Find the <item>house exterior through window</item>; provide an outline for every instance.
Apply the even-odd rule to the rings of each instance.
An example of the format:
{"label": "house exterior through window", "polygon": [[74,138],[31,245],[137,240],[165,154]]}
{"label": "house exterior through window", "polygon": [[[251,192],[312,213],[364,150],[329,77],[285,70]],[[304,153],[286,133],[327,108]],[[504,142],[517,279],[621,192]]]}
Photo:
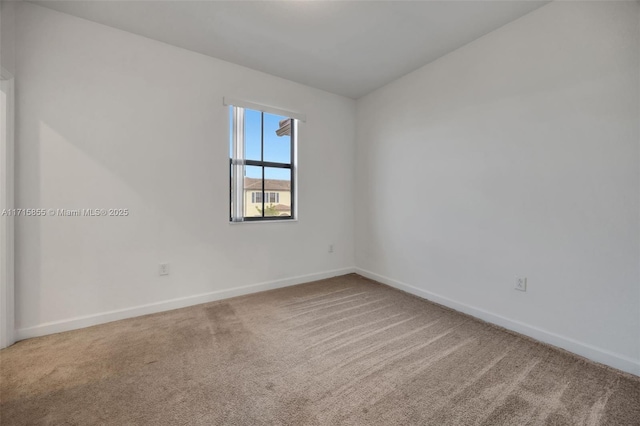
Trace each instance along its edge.
{"label": "house exterior through window", "polygon": [[230,146],[230,222],[281,220],[295,219],[296,138],[297,120],[287,116],[231,105],[230,110],[230,125],[231,129]]}

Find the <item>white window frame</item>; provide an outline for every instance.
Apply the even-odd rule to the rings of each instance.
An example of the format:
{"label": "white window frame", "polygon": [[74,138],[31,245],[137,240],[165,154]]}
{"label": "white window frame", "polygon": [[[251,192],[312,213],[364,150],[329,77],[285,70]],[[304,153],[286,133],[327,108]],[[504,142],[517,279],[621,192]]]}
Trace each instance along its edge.
{"label": "white window frame", "polygon": [[[225,97],[222,104],[231,108],[232,116],[230,132],[232,144],[230,167],[231,179],[231,201],[230,224],[243,223],[297,222],[298,218],[298,160],[298,144],[299,122],[306,122],[306,115],[283,109]],[[292,121],[291,132],[292,144],[291,175],[291,216],[285,217],[278,216],[255,218],[244,217],[244,180],[246,163],[244,141],[244,109],[249,109],[266,113],[289,117]]]}

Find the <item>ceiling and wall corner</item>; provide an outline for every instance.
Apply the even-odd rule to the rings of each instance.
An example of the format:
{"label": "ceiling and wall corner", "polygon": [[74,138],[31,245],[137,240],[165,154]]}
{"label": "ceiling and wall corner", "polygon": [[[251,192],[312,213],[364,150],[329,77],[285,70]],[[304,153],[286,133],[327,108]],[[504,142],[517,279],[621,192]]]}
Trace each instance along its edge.
{"label": "ceiling and wall corner", "polygon": [[344,96],[358,98],[450,52],[475,39],[544,5],[548,1],[421,1],[405,2],[299,1],[261,2],[227,1],[66,1],[47,0],[34,2],[43,6],[250,68]]}

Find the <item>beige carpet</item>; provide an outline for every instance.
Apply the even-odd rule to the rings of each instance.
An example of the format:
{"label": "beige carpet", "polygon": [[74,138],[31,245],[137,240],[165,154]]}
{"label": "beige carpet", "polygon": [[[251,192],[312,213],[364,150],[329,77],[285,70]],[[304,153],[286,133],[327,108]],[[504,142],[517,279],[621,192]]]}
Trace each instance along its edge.
{"label": "beige carpet", "polygon": [[552,425],[640,425],[640,379],[583,360],[355,275],[346,276],[19,342],[0,352],[0,422],[3,426],[16,424],[209,425]]}

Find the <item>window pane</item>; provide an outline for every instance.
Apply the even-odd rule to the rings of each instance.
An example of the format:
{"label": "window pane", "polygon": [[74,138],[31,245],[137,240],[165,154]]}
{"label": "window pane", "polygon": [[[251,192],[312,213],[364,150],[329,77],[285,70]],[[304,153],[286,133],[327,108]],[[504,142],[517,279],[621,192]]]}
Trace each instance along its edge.
{"label": "window pane", "polygon": [[263,192],[262,185],[262,167],[254,166],[246,166],[245,169],[246,169],[244,181],[244,217],[260,217],[262,209],[262,196]]}
{"label": "window pane", "polygon": [[291,120],[287,117],[264,113],[264,161],[268,161],[282,163],[291,163],[291,135],[290,126]]}
{"label": "window pane", "polygon": [[265,167],[265,192],[269,192],[269,203],[265,202],[265,216],[285,216],[290,217],[292,213],[291,210],[291,169],[282,169]]}
{"label": "window pane", "polygon": [[249,109],[245,109],[244,118],[245,122],[244,125],[245,147],[245,159],[252,160],[261,160],[261,133],[262,129],[261,118],[261,112]]}

